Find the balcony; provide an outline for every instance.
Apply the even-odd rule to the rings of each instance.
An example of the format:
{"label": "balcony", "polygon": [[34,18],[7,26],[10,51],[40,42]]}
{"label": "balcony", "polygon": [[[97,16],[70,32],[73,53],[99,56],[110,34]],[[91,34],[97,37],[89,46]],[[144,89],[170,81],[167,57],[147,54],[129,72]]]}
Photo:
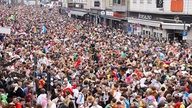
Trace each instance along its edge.
{"label": "balcony", "polygon": [[114,11],[119,12],[126,12],[127,10],[127,9],[126,5],[116,4],[115,3],[112,7],[112,11],[116,12]]}

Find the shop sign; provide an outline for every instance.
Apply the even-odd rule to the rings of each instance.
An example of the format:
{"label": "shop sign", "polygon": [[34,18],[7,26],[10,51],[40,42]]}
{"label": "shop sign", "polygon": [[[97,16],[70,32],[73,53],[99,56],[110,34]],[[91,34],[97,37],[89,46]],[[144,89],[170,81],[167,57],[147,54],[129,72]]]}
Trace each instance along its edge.
{"label": "shop sign", "polygon": [[106,15],[111,16],[113,16],[114,12],[110,11],[106,11]]}
{"label": "shop sign", "polygon": [[119,17],[119,18],[123,15],[115,13],[113,16],[115,17]]}
{"label": "shop sign", "polygon": [[101,11],[101,15],[105,15],[105,11]]}
{"label": "shop sign", "polygon": [[75,8],[83,8],[83,5],[81,4],[74,4]]}
{"label": "shop sign", "polygon": [[74,3],[87,3],[87,1],[85,0],[73,0]]}
{"label": "shop sign", "polygon": [[139,14],[138,17],[140,19],[148,20],[152,20],[152,15]]}

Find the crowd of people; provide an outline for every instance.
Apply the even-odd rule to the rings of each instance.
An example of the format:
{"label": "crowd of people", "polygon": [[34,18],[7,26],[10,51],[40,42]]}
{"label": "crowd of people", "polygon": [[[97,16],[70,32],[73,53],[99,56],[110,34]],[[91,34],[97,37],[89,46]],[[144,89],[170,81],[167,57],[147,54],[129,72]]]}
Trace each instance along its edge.
{"label": "crowd of people", "polygon": [[143,35],[139,36],[135,35],[128,35],[121,30],[116,29],[98,24],[92,24],[88,21],[70,18],[66,15],[60,15],[58,9],[52,8],[20,5],[7,8],[0,9],[0,27],[11,27],[11,34],[1,34],[0,39],[0,107],[5,108],[93,108],[192,108],[192,50],[190,46],[173,41],[170,43],[164,39],[160,40],[153,37],[147,37]]}

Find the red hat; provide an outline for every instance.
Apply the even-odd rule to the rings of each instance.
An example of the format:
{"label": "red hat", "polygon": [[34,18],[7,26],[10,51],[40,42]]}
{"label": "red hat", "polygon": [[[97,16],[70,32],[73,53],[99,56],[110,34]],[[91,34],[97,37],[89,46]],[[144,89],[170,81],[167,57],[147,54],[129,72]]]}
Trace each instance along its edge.
{"label": "red hat", "polygon": [[72,89],[74,89],[78,86],[75,84],[74,84],[72,85]]}
{"label": "red hat", "polygon": [[39,88],[43,88],[45,84],[45,82],[42,78],[39,82]]}

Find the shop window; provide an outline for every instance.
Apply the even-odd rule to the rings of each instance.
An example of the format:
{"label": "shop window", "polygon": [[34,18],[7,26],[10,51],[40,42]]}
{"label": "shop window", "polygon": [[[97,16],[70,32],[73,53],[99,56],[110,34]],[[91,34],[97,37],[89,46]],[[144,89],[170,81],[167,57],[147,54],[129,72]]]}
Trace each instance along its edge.
{"label": "shop window", "polygon": [[155,38],[160,39],[162,38],[162,33],[153,32],[155,33],[153,34]]}
{"label": "shop window", "polygon": [[127,0],[113,0],[113,4],[118,4],[125,5],[125,1]]}
{"label": "shop window", "polygon": [[157,35],[157,33],[155,31],[153,35],[154,35],[155,38]]}
{"label": "shop window", "polygon": [[147,31],[143,30],[143,35],[147,34],[145,32]]}

